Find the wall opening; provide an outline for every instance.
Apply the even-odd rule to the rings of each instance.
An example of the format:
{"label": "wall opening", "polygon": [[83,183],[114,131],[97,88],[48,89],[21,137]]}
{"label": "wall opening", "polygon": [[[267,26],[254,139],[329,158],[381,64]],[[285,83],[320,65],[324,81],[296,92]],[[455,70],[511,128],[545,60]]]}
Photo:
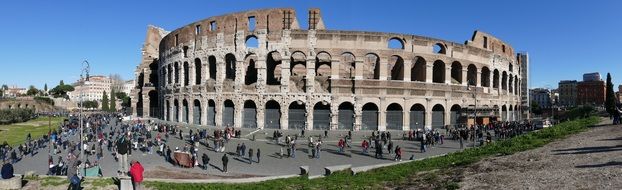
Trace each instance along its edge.
{"label": "wall opening", "polygon": [[398,38],[394,38],[396,37],[389,39],[388,44],[388,48],[391,49],[404,49],[404,42]]}
{"label": "wall opening", "polygon": [[426,81],[426,69],[427,69],[426,65],[426,61],[424,58],[420,57],[415,57],[413,66],[411,69],[411,81],[415,81],[424,82]]}
{"label": "wall opening", "polygon": [[481,73],[481,86],[486,87],[490,87],[490,71],[487,67],[483,67]]}
{"label": "wall opening", "polygon": [[197,85],[201,84],[202,80],[202,67],[201,60],[199,58],[195,58],[195,68],[194,66],[195,72],[195,84]]}
{"label": "wall opening", "polygon": [[388,68],[390,72],[390,76],[389,80],[403,80],[404,76],[404,61],[401,57],[393,55],[389,60],[389,63]]}
{"label": "wall opening", "polygon": [[281,57],[279,53],[277,52],[271,52],[267,57],[266,64],[267,68],[266,70],[267,78],[267,82],[266,80],[267,85],[281,85]]}
{"label": "wall opening", "polygon": [[477,69],[475,65],[474,64],[470,64],[467,69],[467,79],[468,85],[473,85],[473,86],[477,85]]}
{"label": "wall opening", "polygon": [[339,65],[339,78],[342,79],[353,79],[355,76],[355,67],[356,69],[355,57],[353,54],[349,53],[343,53]]}
{"label": "wall opening", "polygon": [[255,60],[249,58],[247,64],[245,76],[245,85],[251,85],[257,82],[257,69],[255,64]]}
{"label": "wall opening", "polygon": [[378,56],[372,53],[366,55],[364,62],[364,67],[363,69],[364,71],[363,75],[364,79],[379,79],[380,75],[380,61]]}
{"label": "wall opening", "polygon": [[462,67],[460,63],[456,61],[452,63],[451,70],[451,83],[454,84],[462,84]]}
{"label": "wall opening", "polygon": [[257,37],[253,35],[246,37],[246,41],[245,43],[247,48],[258,48],[258,46],[259,46]]}
{"label": "wall opening", "polygon": [[196,25],[195,28],[195,35],[200,35],[201,33],[201,25]]}
{"label": "wall opening", "polygon": [[209,70],[209,78],[212,79],[216,80],[217,66],[216,60],[215,56],[211,56],[208,58]]}
{"label": "wall opening", "polygon": [[440,43],[436,43],[433,47],[433,52],[439,54],[446,54],[446,49],[444,45]]}
{"label": "wall opening", "polygon": [[445,64],[443,61],[439,60],[438,60],[433,63],[433,83],[445,83]]}
{"label": "wall opening", "polygon": [[248,25],[249,31],[251,31],[255,30],[256,22],[255,16],[250,16],[252,17],[248,17]]}
{"label": "wall opening", "polygon": [[211,21],[210,24],[210,31],[216,31],[217,30],[217,26],[216,21]]}
{"label": "wall opening", "polygon": [[189,84],[189,67],[188,62],[184,62],[183,65],[183,70],[184,74],[183,75],[184,77],[183,81],[184,79],[184,86],[188,86]]}
{"label": "wall opening", "polygon": [[236,74],[236,59],[234,55],[232,54],[228,54],[225,56],[226,66],[226,73],[225,79],[235,80]]}

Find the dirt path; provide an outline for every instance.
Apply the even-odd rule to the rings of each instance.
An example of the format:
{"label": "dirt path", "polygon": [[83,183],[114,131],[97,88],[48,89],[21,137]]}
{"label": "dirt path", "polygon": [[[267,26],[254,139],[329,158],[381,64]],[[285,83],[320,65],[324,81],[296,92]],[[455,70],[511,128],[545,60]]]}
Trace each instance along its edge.
{"label": "dirt path", "polygon": [[592,128],[588,131],[571,136],[563,140],[554,142],[540,148],[518,153],[512,155],[485,159],[465,169],[464,176],[459,185],[462,189],[622,189],[622,125],[615,126],[605,125]]}

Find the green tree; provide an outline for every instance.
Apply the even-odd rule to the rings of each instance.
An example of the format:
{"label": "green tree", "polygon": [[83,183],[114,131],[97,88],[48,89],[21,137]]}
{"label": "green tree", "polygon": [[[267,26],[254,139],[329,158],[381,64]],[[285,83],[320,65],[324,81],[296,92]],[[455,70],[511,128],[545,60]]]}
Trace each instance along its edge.
{"label": "green tree", "polygon": [[615,96],[613,88],[612,79],[610,73],[607,74],[606,87],[606,92],[605,107],[607,112],[611,115],[619,114],[618,113],[616,107]]}
{"label": "green tree", "polygon": [[62,80],[60,80],[59,85],[62,85],[60,86],[64,85],[64,81]]}
{"label": "green tree", "polygon": [[109,111],[109,104],[108,93],[107,95],[106,91],[103,92],[102,105],[102,110],[105,111]]}
{"label": "green tree", "polygon": [[48,92],[48,87],[46,82],[44,85],[44,94],[47,94]]}
{"label": "green tree", "polygon": [[33,96],[39,94],[39,90],[34,87],[34,85],[30,85],[28,90],[27,91],[26,95],[31,96]]}
{"label": "green tree", "polygon": [[83,101],[82,104],[83,107],[86,108],[98,108],[98,106],[99,106],[97,101]]}
{"label": "green tree", "polygon": [[111,112],[115,112],[117,111],[116,108],[116,97],[113,89],[112,91],[111,89],[110,98],[111,96],[110,101],[110,110]]}
{"label": "green tree", "polygon": [[533,101],[531,103],[531,110],[533,114],[540,115],[542,114],[542,110],[540,106],[537,102]]}
{"label": "green tree", "polygon": [[61,80],[60,84],[49,91],[49,94],[56,98],[61,97],[67,99],[68,99],[67,92],[70,92],[75,90],[73,86],[69,85],[65,85],[62,80]]}

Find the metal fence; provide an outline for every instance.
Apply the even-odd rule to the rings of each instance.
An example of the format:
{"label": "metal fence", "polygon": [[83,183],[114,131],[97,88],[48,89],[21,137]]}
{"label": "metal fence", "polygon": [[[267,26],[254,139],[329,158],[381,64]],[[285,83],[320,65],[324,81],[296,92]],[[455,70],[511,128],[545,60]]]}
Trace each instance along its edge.
{"label": "metal fence", "polygon": [[318,109],[313,111],[313,129],[317,129],[326,130],[330,129],[330,121],[331,123],[330,114],[330,110],[326,110]]}
{"label": "metal fence", "polygon": [[280,129],[280,120],[281,116],[280,111],[279,109],[266,109],[265,114],[265,126],[263,127],[270,129]]}
{"label": "metal fence", "polygon": [[245,128],[257,128],[257,124],[256,113],[257,113],[255,108],[244,108],[243,113],[243,123],[242,127]]}
{"label": "metal fence", "polygon": [[387,111],[386,114],[386,124],[387,124],[386,128],[389,130],[402,130],[403,128],[403,112],[401,111]]}
{"label": "metal fence", "polygon": [[353,110],[339,110],[338,117],[338,129],[341,130],[352,130],[354,125],[354,114]]}
{"label": "metal fence", "polygon": [[223,107],[222,122],[223,127],[226,126],[233,126],[234,124],[234,107]]}
{"label": "metal fence", "polygon": [[200,126],[201,122],[201,110],[200,106],[194,106],[193,109],[193,124],[199,124]]}
{"label": "metal fence", "polygon": [[433,111],[432,114],[432,128],[435,129],[443,128],[445,124],[444,121],[444,111]]}
{"label": "metal fence", "polygon": [[362,123],[361,130],[377,130],[378,126],[378,111],[373,110],[371,111],[362,110]]}
{"label": "metal fence", "polygon": [[305,126],[306,117],[305,116],[305,110],[301,109],[290,109],[289,111],[289,115],[288,128],[291,129],[303,129]]}
{"label": "metal fence", "polygon": [[207,125],[211,126],[215,126],[215,107],[211,106],[209,106],[207,110]]}
{"label": "metal fence", "polygon": [[410,111],[410,126],[411,130],[415,130],[419,129],[423,130],[425,125],[425,112],[423,111]]}

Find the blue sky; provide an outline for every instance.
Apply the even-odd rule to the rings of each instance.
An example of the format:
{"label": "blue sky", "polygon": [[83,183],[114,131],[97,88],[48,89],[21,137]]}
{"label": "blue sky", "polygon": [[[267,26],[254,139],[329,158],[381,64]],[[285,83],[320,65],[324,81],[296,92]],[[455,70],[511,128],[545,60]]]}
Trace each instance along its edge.
{"label": "blue sky", "polygon": [[151,24],[172,30],[198,20],[212,16],[253,9],[277,7],[292,7],[296,9],[302,28],[306,27],[306,9],[313,7],[320,8],[327,28],[334,30],[354,30],[392,32],[428,36],[462,43],[470,38],[474,30],[478,29],[492,34],[510,44],[518,51],[529,52],[531,60],[531,87],[557,87],[557,81],[564,79],[581,79],[583,72],[600,72],[603,77],[610,71],[616,84],[622,83],[622,44],[622,1],[588,1],[566,0],[541,1],[533,0],[509,1],[478,0],[470,1],[326,1],[320,0],[308,1],[111,1],[80,0],[72,1],[41,1],[23,0],[18,1],[3,1],[0,5],[0,84],[27,86],[32,84],[40,88],[47,82],[50,89],[61,80],[72,82],[78,79],[82,60],[87,59],[91,64],[91,74],[106,74],[117,73],[126,79],[133,78],[133,72],[140,59],[140,49],[145,38],[146,26]]}

